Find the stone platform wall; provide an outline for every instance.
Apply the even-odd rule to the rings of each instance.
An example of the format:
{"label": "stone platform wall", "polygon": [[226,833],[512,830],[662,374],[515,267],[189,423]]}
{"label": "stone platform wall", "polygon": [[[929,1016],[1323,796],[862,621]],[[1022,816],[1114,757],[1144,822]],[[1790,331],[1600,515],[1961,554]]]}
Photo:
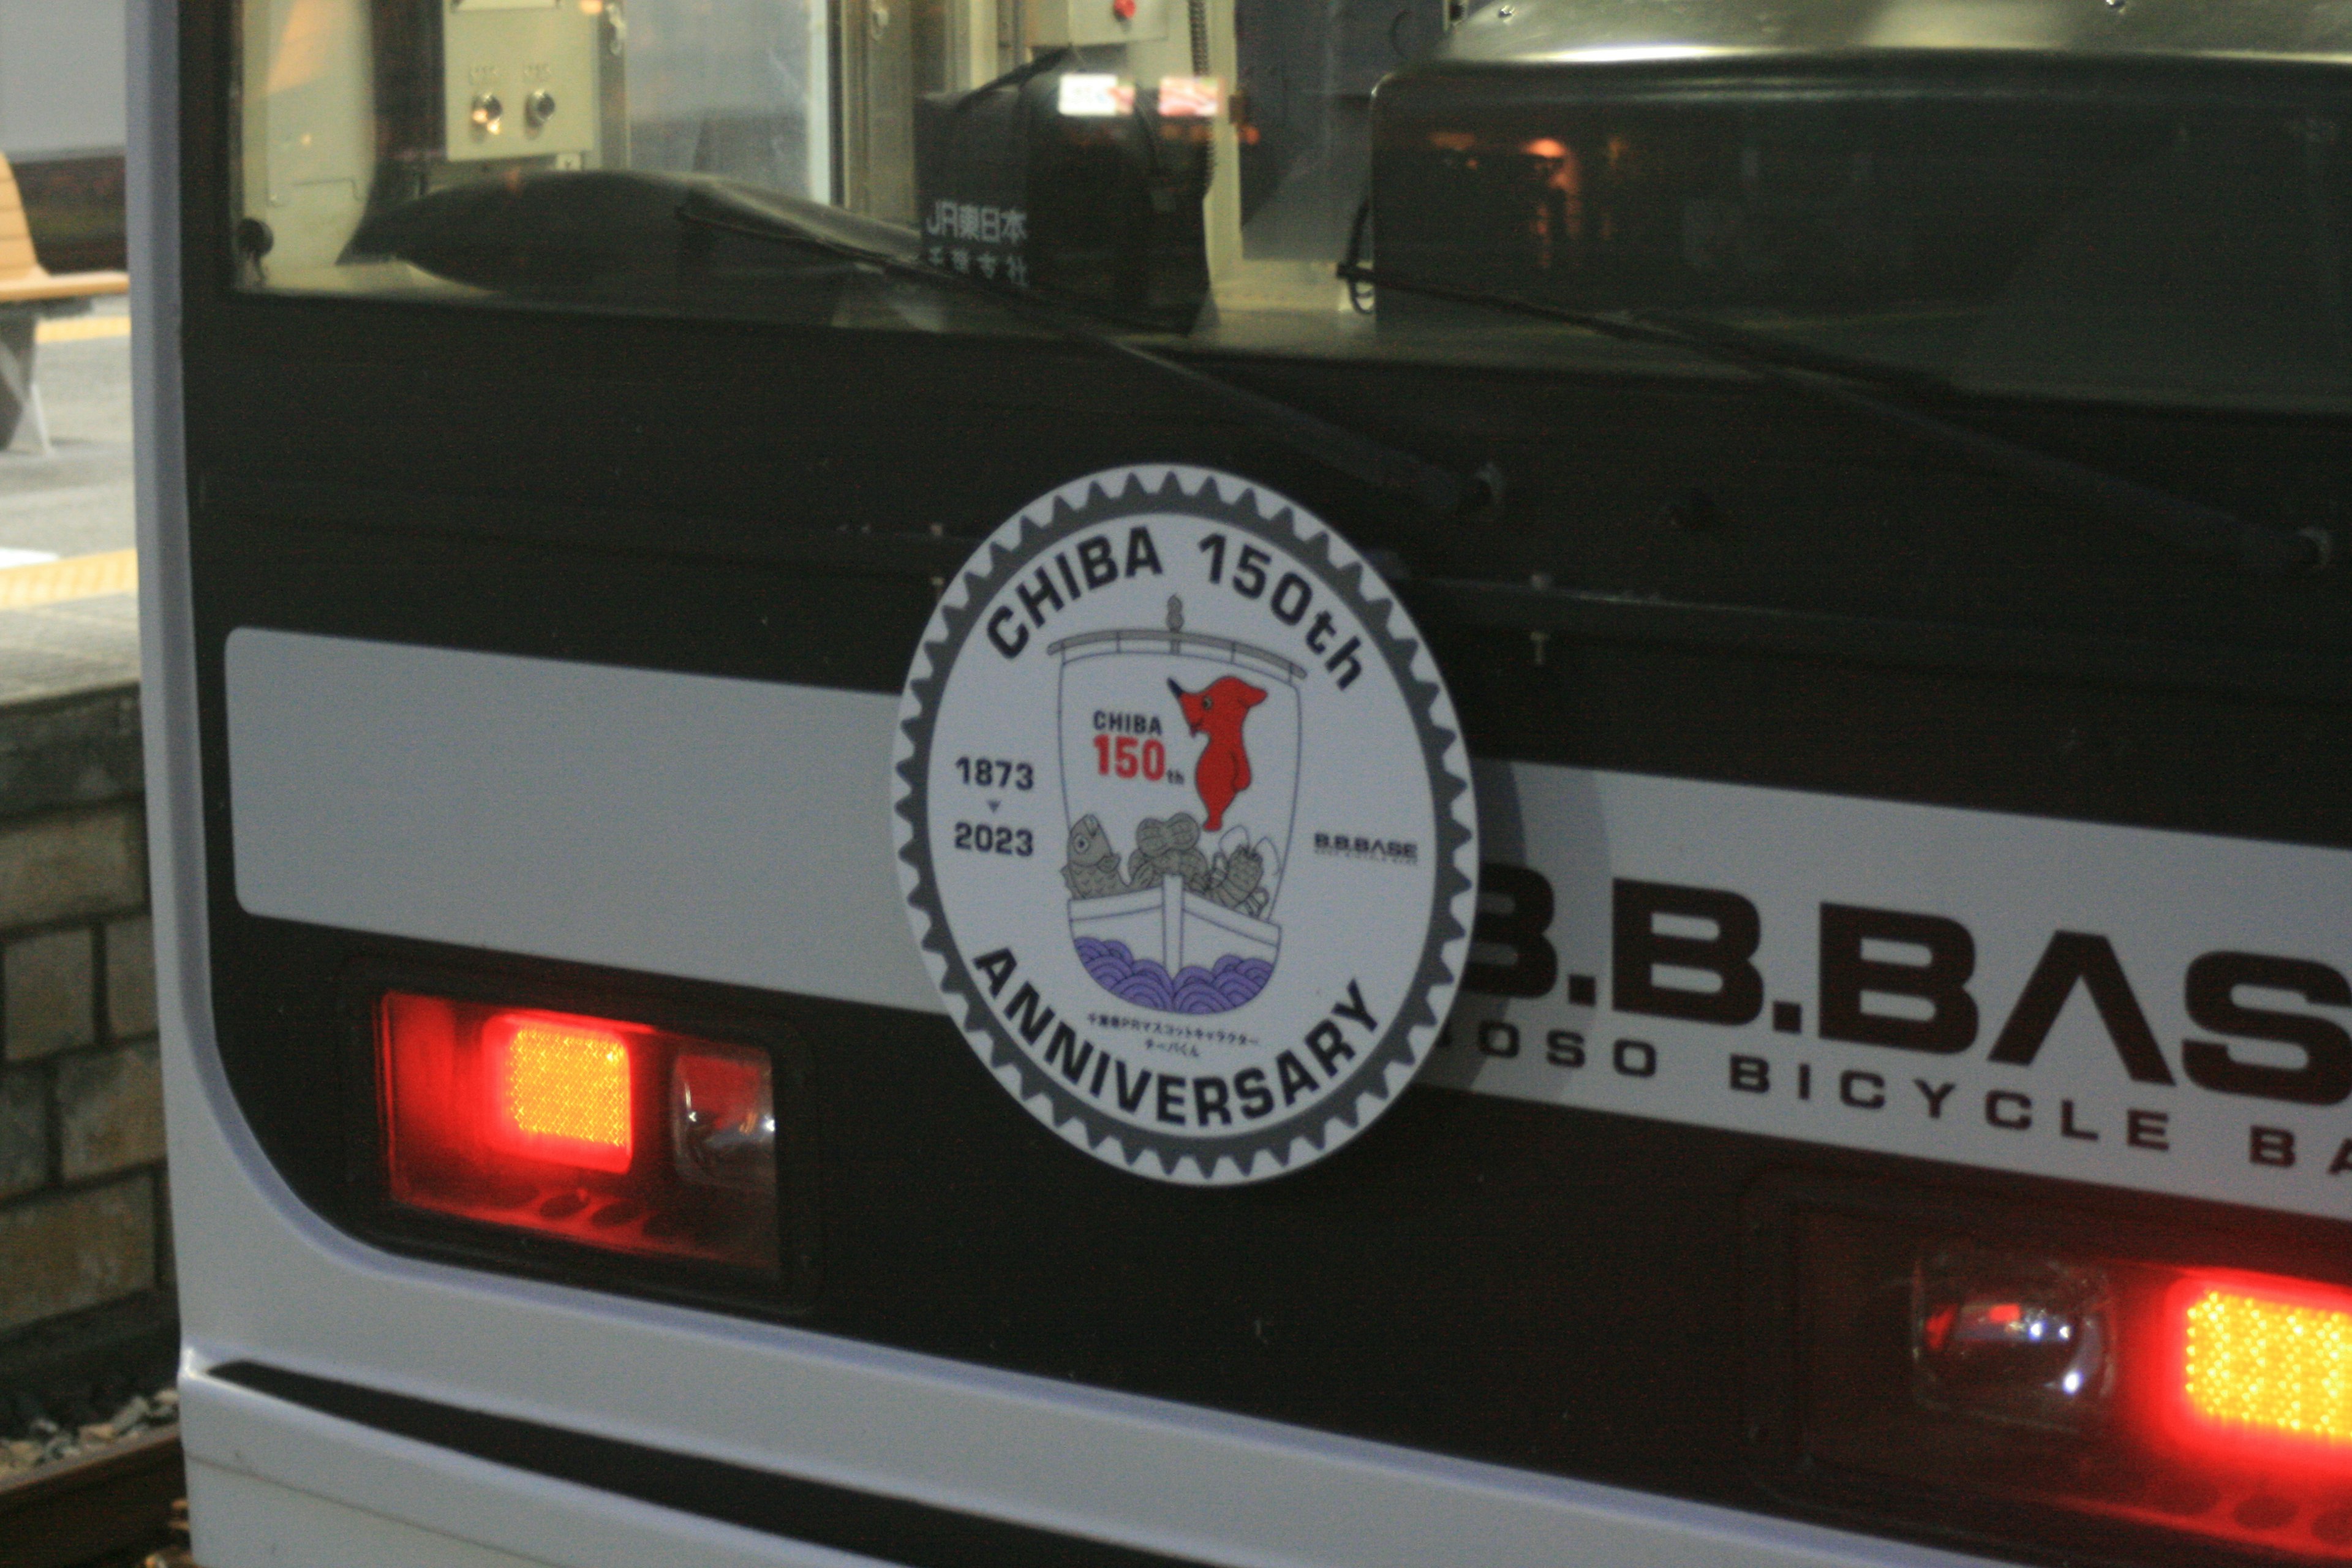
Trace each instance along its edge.
{"label": "stone platform wall", "polygon": [[151,920],[149,916],[137,689],[127,685],[0,708],[0,1364],[14,1350],[85,1321],[121,1321],[127,1312],[153,1322],[170,1316],[170,1266]]}

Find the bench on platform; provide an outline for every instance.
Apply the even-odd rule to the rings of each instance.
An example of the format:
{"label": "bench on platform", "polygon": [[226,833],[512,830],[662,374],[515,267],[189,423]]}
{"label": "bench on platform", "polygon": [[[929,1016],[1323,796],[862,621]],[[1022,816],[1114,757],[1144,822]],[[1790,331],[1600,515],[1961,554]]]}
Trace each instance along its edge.
{"label": "bench on platform", "polygon": [[66,312],[98,297],[127,293],[130,281],[126,273],[110,271],[52,274],[39,264],[13,170],[4,153],[0,155],[0,450],[12,443],[22,415],[29,409],[42,455],[50,450],[45,414],[35,377],[38,321],[43,316]]}

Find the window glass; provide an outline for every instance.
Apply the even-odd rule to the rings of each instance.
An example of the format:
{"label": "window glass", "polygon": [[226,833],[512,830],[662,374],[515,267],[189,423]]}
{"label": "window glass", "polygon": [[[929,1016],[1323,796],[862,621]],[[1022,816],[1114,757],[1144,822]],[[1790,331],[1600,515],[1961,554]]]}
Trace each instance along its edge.
{"label": "window glass", "polygon": [[2352,395],[2352,148],[2345,138],[2347,67],[2219,34],[2090,52],[2063,29],[1975,39],[1958,11],[1921,34],[1916,0],[1822,8],[1848,31],[1770,58],[1631,37],[1626,7],[1559,0],[243,0],[237,264],[248,289],[352,291],[925,331],[1093,331],[1204,350],[1721,371],[1725,331],[1961,390],[2335,412]]}

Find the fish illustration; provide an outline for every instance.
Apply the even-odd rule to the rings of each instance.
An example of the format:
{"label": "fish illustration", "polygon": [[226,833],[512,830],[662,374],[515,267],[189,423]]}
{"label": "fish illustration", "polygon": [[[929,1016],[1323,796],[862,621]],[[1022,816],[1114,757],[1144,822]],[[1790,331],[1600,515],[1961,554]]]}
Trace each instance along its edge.
{"label": "fish illustration", "polygon": [[1089,814],[1072,826],[1068,837],[1068,858],[1061,873],[1074,899],[1089,899],[1108,896],[1125,890],[1119,873],[1119,856],[1109,841],[1097,816]]}
{"label": "fish illustration", "polygon": [[1168,685],[1178,700],[1191,732],[1209,738],[1195,767],[1193,783],[1207,814],[1204,830],[1213,833],[1222,830],[1224,812],[1252,783],[1252,773],[1243,737],[1243,726],[1250,710],[1266,699],[1266,692],[1234,676],[1223,676],[1199,692],[1187,692],[1171,679]]}

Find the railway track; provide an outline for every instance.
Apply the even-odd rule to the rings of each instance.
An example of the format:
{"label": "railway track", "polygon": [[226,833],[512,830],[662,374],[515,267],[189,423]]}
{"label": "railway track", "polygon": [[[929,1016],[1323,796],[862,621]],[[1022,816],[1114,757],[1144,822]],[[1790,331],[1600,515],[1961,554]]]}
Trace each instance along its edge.
{"label": "railway track", "polygon": [[82,1568],[92,1563],[135,1563],[139,1554],[166,1547],[173,1506],[185,1492],[183,1459],[176,1429],[142,1433],[92,1453],[36,1468],[0,1482],[0,1568]]}

